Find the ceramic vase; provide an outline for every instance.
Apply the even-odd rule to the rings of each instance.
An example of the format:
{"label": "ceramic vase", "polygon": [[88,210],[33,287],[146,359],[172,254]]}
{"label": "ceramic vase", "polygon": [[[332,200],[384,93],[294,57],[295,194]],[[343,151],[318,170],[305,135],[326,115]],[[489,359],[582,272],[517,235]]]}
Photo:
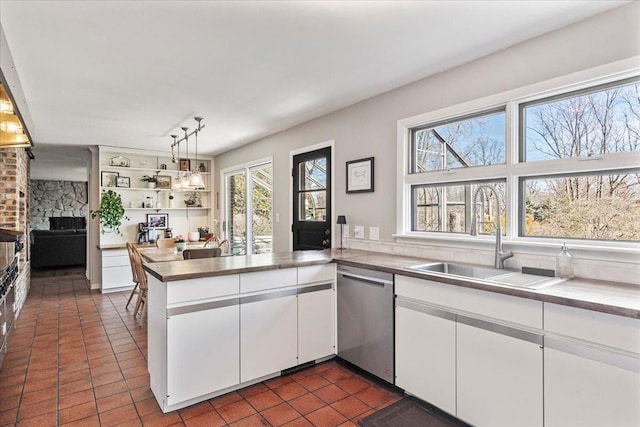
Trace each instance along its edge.
{"label": "ceramic vase", "polygon": [[186,242],[176,242],[175,245],[177,252],[179,253],[183,252],[186,248],[187,244]]}

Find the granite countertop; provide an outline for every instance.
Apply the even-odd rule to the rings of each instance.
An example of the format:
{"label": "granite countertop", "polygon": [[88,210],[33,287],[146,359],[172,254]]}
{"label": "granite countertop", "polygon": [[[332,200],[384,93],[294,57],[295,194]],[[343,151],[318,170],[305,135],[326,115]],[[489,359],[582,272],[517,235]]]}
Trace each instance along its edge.
{"label": "granite countertop", "polygon": [[447,277],[408,269],[408,267],[428,262],[439,261],[419,258],[349,249],[345,251],[334,250],[290,252],[202,259],[198,260],[164,262],[145,264],[145,269],[152,275],[164,282],[196,278],[319,264],[332,262],[429,280],[430,279],[443,283],[475,289],[581,308],[628,317],[640,319],[640,286],[595,280],[576,278],[537,290],[496,284],[455,276]]}

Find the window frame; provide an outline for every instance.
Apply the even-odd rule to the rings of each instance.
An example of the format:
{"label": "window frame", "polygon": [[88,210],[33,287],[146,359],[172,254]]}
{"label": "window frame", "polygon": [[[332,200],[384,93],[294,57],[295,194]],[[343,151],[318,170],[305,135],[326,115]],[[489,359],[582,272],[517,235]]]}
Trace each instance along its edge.
{"label": "window frame", "polygon": [[[253,254],[253,219],[252,221],[253,208],[252,187],[253,187],[251,175],[253,170],[263,168],[267,165],[271,167],[273,174],[273,157],[267,157],[257,160],[226,168],[220,171],[220,181],[222,185],[223,196],[220,208],[222,224],[221,231],[221,235],[230,241],[229,246],[232,250],[232,245],[229,227],[229,209],[231,204],[229,203],[230,191],[228,183],[228,179],[231,175],[238,174],[242,174],[245,179],[245,195],[244,193],[246,207],[245,214],[246,231],[245,242],[245,255]],[[273,210],[274,196],[272,190],[271,195],[271,219],[272,239],[271,252],[274,252],[274,225]]]}
{"label": "window frame", "polygon": [[[399,243],[425,240],[467,248],[485,246],[494,240],[442,232],[426,232],[412,231],[412,187],[421,184],[442,184],[495,179],[506,179],[506,235],[503,241],[513,247],[535,252],[543,248],[557,248],[558,238],[520,236],[521,221],[520,184],[522,179],[550,175],[565,175],[634,169],[640,165],[640,152],[623,152],[585,158],[571,158],[522,162],[519,154],[524,144],[520,137],[519,118],[521,105],[546,102],[553,97],[566,97],[579,91],[589,92],[600,87],[615,86],[640,79],[640,69],[634,61],[626,60],[493,95],[400,120],[397,124],[397,166],[398,172],[397,187],[396,232],[394,236]],[[484,112],[499,109],[505,107],[506,143],[504,164],[416,173],[411,173],[411,159],[412,153],[411,130],[417,128],[474,115]],[[569,244],[587,251],[623,253],[637,255],[640,244],[635,242],[570,239],[563,239]]]}

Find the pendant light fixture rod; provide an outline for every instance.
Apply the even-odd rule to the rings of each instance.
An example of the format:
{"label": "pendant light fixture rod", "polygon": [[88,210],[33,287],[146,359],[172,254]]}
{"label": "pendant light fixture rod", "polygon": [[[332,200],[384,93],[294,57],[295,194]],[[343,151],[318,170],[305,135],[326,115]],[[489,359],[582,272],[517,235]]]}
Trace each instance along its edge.
{"label": "pendant light fixture rod", "polygon": [[198,122],[198,127],[192,131],[193,132],[187,134],[185,130],[185,136],[178,140],[173,142],[170,147],[172,147],[179,144],[183,141],[186,141],[189,137],[193,135],[197,132],[201,130],[205,127],[205,125],[201,123],[202,117]]}

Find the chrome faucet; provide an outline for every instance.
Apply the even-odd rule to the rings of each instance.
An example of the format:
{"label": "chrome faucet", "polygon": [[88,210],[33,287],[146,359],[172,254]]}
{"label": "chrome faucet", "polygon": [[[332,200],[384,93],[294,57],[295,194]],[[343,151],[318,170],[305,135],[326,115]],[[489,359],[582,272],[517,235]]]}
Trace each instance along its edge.
{"label": "chrome faucet", "polygon": [[504,252],[502,246],[501,214],[501,211],[499,197],[496,189],[493,185],[487,184],[480,184],[475,190],[472,201],[472,214],[470,236],[477,236],[476,202],[479,194],[482,189],[487,189],[492,191],[496,198],[497,210],[497,219],[495,227],[496,238],[495,251],[495,257],[494,266],[498,269],[504,269],[504,261],[513,256],[513,251]]}

